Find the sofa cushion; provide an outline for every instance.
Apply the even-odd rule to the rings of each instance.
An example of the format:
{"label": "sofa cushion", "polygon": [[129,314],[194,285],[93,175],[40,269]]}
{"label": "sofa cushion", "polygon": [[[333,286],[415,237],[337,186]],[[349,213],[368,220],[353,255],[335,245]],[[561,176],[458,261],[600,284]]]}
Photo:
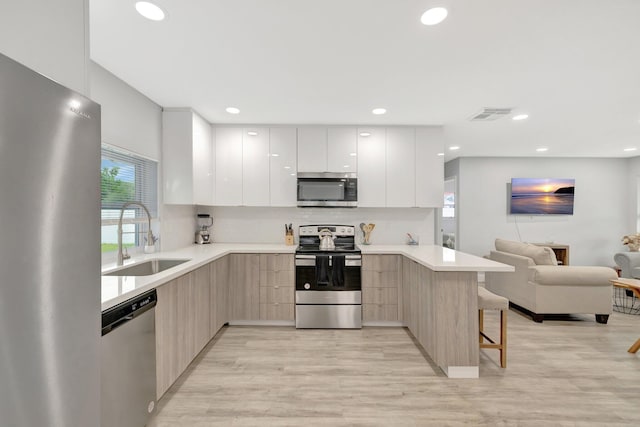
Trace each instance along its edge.
{"label": "sofa cushion", "polygon": [[534,245],[529,243],[525,243],[501,239],[495,239],[495,246],[498,251],[511,253],[532,258],[536,265],[550,265],[557,266],[558,264],[555,254],[551,248],[547,247]]}
{"label": "sofa cushion", "polygon": [[616,271],[609,267],[597,266],[555,266],[543,265],[529,268],[529,281],[542,285],[575,286],[611,286],[610,280],[617,278]]}

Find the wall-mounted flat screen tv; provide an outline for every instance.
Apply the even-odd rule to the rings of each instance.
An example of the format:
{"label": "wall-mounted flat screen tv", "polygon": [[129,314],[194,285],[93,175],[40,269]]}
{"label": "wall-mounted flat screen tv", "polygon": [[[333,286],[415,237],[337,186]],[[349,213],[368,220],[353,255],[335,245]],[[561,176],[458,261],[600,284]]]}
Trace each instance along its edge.
{"label": "wall-mounted flat screen tv", "polygon": [[525,178],[512,178],[511,183],[510,214],[535,215],[573,215],[574,203],[574,197],[575,179]]}

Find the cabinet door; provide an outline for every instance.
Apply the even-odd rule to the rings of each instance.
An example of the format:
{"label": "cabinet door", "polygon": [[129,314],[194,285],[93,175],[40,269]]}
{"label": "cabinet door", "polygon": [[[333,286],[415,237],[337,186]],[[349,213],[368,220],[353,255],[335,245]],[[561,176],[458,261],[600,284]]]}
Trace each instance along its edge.
{"label": "cabinet door", "polygon": [[[193,169],[193,204],[208,205],[210,206],[214,204],[214,195],[215,191],[214,184],[214,158],[213,135],[211,125],[199,116],[194,113],[192,119],[193,138],[192,142],[193,150],[193,157],[192,161]],[[170,156],[168,162],[172,161]]]}
{"label": "cabinet door", "polygon": [[215,159],[216,163],[215,169],[216,183],[216,205],[225,206],[238,206],[242,204],[242,171],[243,163],[242,159],[243,153],[242,145],[243,141],[242,132],[242,128],[231,128],[221,127],[216,129]]}
{"label": "cabinet door", "polygon": [[328,129],[327,144],[327,170],[331,172],[357,172],[357,129],[354,127],[333,127]]}
{"label": "cabinet door", "polygon": [[229,274],[230,276],[229,289],[229,320],[259,320],[259,255],[255,254],[230,254]]}
{"label": "cabinet door", "polygon": [[180,375],[181,371],[178,364],[178,299],[177,295],[178,289],[177,279],[169,282],[157,288],[157,292],[158,300],[155,313],[156,359],[156,397],[159,399]]}
{"label": "cabinet door", "polygon": [[[358,135],[357,167],[358,173],[358,207],[385,207],[386,203],[386,159],[385,128],[358,128]],[[368,134],[368,136],[361,136],[364,134]]]}
{"label": "cabinet door", "polygon": [[327,171],[327,129],[323,127],[302,127],[298,129],[298,139],[297,144],[298,148],[297,159],[297,167],[298,172],[323,172]]}
{"label": "cabinet door", "polygon": [[270,160],[269,137],[269,128],[245,128],[243,130],[242,153],[242,205],[249,206],[269,206],[270,201],[269,190],[270,190],[269,181],[270,176],[269,169]]}
{"label": "cabinet door", "polygon": [[439,156],[438,153],[444,153],[444,140],[442,127],[420,127],[416,129],[416,154],[415,158],[416,166],[416,207],[443,207],[444,182],[444,156]]}
{"label": "cabinet door", "polygon": [[212,338],[228,320],[228,304],[229,300],[228,296],[229,290],[229,254],[211,263],[210,264],[211,285],[210,304],[211,308],[210,321],[210,333]]}
{"label": "cabinet door", "polygon": [[189,282],[193,287],[193,291],[190,296],[191,316],[193,316],[194,326],[192,330],[186,332],[194,334],[194,344],[190,356],[191,359],[195,358],[200,351],[204,348],[211,338],[210,327],[210,316],[211,312],[210,307],[210,291],[211,285],[209,264],[190,273],[194,278]]}
{"label": "cabinet door", "polygon": [[164,111],[162,115],[162,152],[164,160],[163,165],[163,191],[164,203],[171,204],[193,204],[193,188],[192,163],[193,159],[192,150],[192,111]]}
{"label": "cabinet door", "polygon": [[297,179],[296,175],[297,167],[297,128],[272,128],[270,131],[270,150],[271,154],[270,163],[270,206],[284,206],[295,207],[297,204]]}
{"label": "cabinet door", "polygon": [[416,164],[415,139],[415,128],[391,127],[386,129],[386,182],[387,188],[386,207],[414,207],[416,204],[415,200],[416,178],[415,170]]}

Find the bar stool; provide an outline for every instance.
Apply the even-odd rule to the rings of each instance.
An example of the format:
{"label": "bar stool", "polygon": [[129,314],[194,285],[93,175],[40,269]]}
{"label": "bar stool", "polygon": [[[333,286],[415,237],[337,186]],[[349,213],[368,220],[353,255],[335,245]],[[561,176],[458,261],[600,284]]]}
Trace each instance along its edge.
{"label": "bar stool", "polygon": [[[502,368],[506,368],[507,333],[507,314],[509,307],[509,299],[495,294],[482,287],[478,287],[479,330],[480,334],[479,339],[480,348],[487,348],[498,349],[500,352],[500,364]],[[498,344],[484,333],[484,310],[500,310],[500,338]],[[485,338],[489,343],[484,342]]]}

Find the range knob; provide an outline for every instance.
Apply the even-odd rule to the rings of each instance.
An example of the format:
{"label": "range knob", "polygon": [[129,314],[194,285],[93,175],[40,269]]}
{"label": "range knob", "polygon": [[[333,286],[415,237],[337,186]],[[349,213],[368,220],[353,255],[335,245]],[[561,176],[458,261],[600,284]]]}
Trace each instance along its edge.
{"label": "range knob", "polygon": [[312,287],[311,286],[309,283],[305,283],[304,286],[305,289],[308,290]]}

